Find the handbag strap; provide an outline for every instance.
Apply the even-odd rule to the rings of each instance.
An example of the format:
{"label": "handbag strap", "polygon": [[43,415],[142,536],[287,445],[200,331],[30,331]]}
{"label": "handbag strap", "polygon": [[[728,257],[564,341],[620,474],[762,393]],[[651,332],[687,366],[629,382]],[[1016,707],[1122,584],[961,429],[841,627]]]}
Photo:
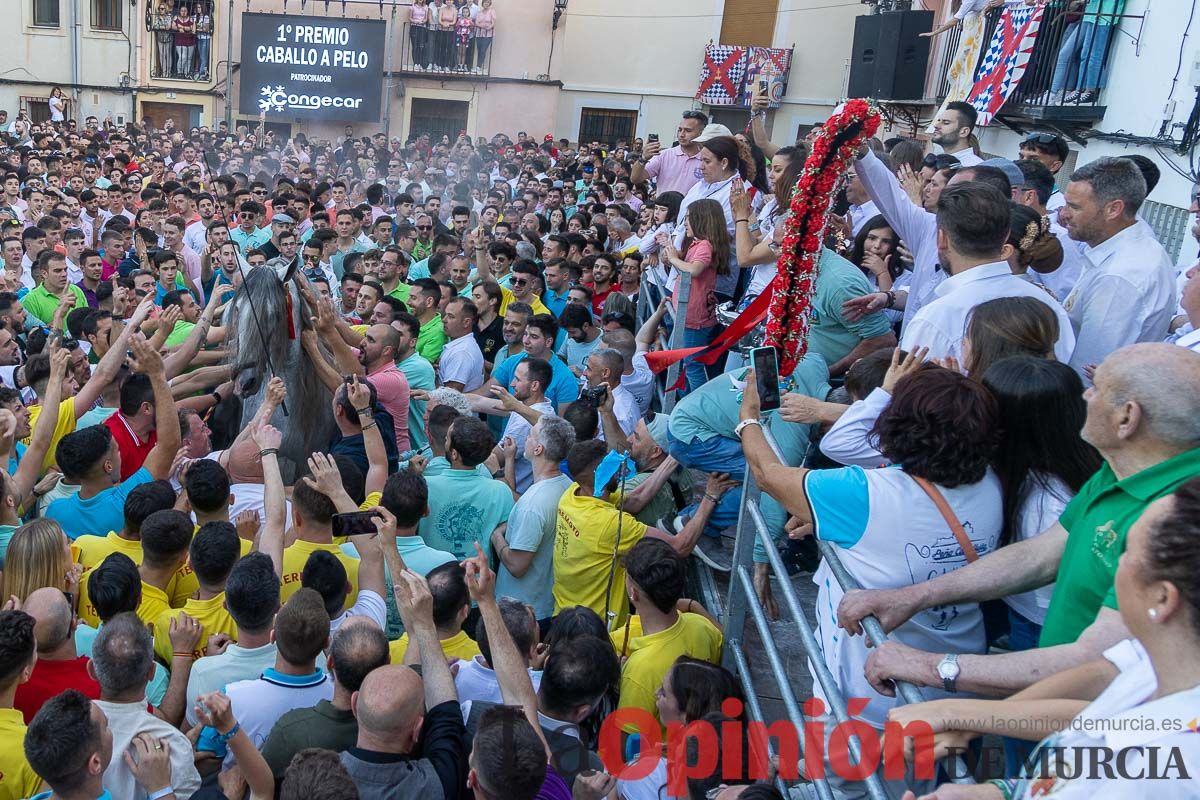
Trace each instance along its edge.
{"label": "handbag strap", "polygon": [[979,558],[973,544],[942,494],[931,482],[923,478],[912,476],[915,482],[919,485],[933,502],[944,519],[960,546],[968,562],[974,562]]}

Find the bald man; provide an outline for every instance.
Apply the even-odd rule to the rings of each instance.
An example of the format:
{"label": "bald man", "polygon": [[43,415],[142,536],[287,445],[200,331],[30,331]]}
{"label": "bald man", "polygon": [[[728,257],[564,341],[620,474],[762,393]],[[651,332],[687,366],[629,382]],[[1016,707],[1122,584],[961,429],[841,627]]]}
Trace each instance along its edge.
{"label": "bald man", "polygon": [[14,707],[21,711],[27,725],[46,701],[67,689],[77,689],[92,699],[100,699],[100,685],[87,673],[88,657],[77,655],[73,633],[78,621],[63,591],[53,588],[42,588],[31,593],[24,603],[24,611],[34,618],[37,661],[29,681],[19,686],[14,699]]}
{"label": "bald man", "polygon": [[923,652],[893,640],[874,650],[866,664],[866,677],[877,687],[892,679],[995,696],[1008,696],[1049,675],[1099,658],[1106,649],[1131,636],[1117,609],[1113,582],[1129,529],[1151,502],[1167,495],[1200,472],[1200,417],[1186,398],[1200,396],[1200,354],[1172,344],[1142,342],[1113,351],[1094,372],[1094,385],[1083,394],[1088,409],[1081,434],[1104,458],[1099,470],[1081,487],[1056,521],[1040,534],[993,551],[965,567],[927,581],[894,589],[851,591],[843,597],[838,610],[839,624],[854,635],[860,633],[859,621],[870,613],[891,631],[922,609],[999,598],[1055,584],[1037,648],[1004,654],[962,655],[939,673],[939,666],[947,663],[945,654]]}
{"label": "bald man", "polygon": [[[403,798],[455,798],[466,781],[466,747],[464,726],[453,680],[432,619],[432,597],[424,578],[395,564],[392,572],[397,606],[412,642],[405,655],[405,665],[383,665],[366,676],[359,690],[351,696],[351,709],[358,723],[357,745],[342,753],[341,760],[357,786],[361,800],[399,800]],[[422,741],[421,758],[411,757],[418,741]],[[421,676],[407,665],[415,663],[419,652]],[[394,542],[394,531],[390,537],[381,535],[379,540]]]}

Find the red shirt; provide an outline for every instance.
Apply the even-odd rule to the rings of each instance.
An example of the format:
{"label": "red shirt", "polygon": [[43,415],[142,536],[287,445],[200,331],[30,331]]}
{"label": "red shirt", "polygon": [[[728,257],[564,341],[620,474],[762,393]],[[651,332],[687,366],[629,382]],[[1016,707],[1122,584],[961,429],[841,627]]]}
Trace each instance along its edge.
{"label": "red shirt", "polygon": [[46,701],[68,689],[75,688],[91,699],[100,699],[100,685],[87,672],[88,657],[81,656],[71,660],[37,660],[29,681],[18,686],[15,694],[14,707],[22,713],[26,724],[30,723],[37,712]]}
{"label": "red shirt", "polygon": [[[613,293],[617,288],[617,284],[614,283],[610,288],[602,292],[593,292],[592,305],[593,314],[598,320],[602,315],[605,302],[609,295]],[[595,284],[592,284],[593,289]]]}
{"label": "red shirt", "polygon": [[121,472],[120,477],[122,481],[128,478],[140,469],[149,453],[158,440],[155,430],[151,432],[146,440],[140,440],[118,410],[103,423],[111,433],[118,446],[121,459]]}

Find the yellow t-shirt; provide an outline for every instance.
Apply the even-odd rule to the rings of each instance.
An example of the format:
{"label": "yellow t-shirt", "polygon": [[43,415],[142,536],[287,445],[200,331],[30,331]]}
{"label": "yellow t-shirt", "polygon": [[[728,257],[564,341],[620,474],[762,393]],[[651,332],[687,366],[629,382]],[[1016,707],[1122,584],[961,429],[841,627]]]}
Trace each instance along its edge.
{"label": "yellow t-shirt", "polygon": [[[440,641],[443,651],[448,658],[457,658],[465,661],[472,659],[477,655],[482,655],[478,645],[465,632],[460,630],[456,635]],[[409,644],[409,637],[406,632],[397,640],[391,642],[389,646],[390,663],[396,665],[402,664]]]}
{"label": "yellow t-shirt", "polygon": [[0,800],[16,800],[31,797],[40,791],[43,781],[33,770],[26,758],[23,748],[23,743],[27,729],[21,711],[11,708],[0,709]]}
{"label": "yellow t-shirt", "polygon": [[[142,599],[136,613],[143,622],[150,623],[154,621],[159,614],[170,609],[169,598],[165,592],[142,581]],[[87,581],[91,573],[85,573],[80,583],[80,596],[78,602],[78,614],[81,620],[94,628],[99,627],[100,621],[95,609],[88,598],[86,589]]]}
{"label": "yellow t-shirt", "polygon": [[[619,707],[638,707],[658,717],[655,695],[668,671],[678,658],[684,655],[715,664],[719,663],[723,641],[723,633],[710,621],[700,614],[684,613],[678,615],[677,621],[666,630],[646,635],[642,634],[640,620],[637,625],[638,636],[633,636],[632,624],[628,646],[629,656],[622,666]],[[618,649],[623,638],[623,629],[619,628],[611,634]]]}
{"label": "yellow t-shirt", "polygon": [[[59,403],[58,415],[48,451],[43,461],[41,473],[48,471],[55,463],[57,446],[61,439],[76,429],[75,397],[71,397]],[[30,417],[29,422],[31,433],[44,408],[38,404],[29,407]],[[32,434],[22,442],[27,446],[31,443]]]}
{"label": "yellow t-shirt", "polygon": [[298,538],[293,544],[284,549],[282,560],[282,572],[281,603],[285,603],[302,586],[301,579],[303,570],[309,558],[314,552],[321,551],[329,552],[341,561],[346,570],[351,590],[344,603],[345,609],[353,606],[356,601],[358,592],[358,560],[344,553],[336,543],[314,543]]}
{"label": "yellow t-shirt", "polygon": [[128,556],[135,564],[140,565],[143,555],[141,540],[131,540],[120,537],[118,533],[110,531],[106,536],[91,535],[83,535],[77,538],[74,543],[79,549],[78,563],[82,566],[85,572],[89,571],[99,565],[112,553],[119,552]]}
{"label": "yellow t-shirt", "polygon": [[[199,589],[199,583],[190,565],[190,560],[182,565],[176,573],[168,587],[172,608],[181,609]],[[240,557],[244,557],[250,553],[254,545],[253,541],[239,537]],[[199,531],[198,525],[194,533]]]}
{"label": "yellow t-shirt", "polygon": [[[516,298],[510,288],[501,284],[500,287],[502,294],[502,300],[498,314],[502,317],[505,313],[507,307],[510,302],[516,302]],[[533,302],[530,304],[534,314],[551,314],[550,310],[542,303],[539,296],[534,295]]]}
{"label": "yellow t-shirt", "polygon": [[226,595],[222,592],[209,600],[188,599],[182,608],[177,609],[173,608],[159,614],[154,621],[154,647],[156,656],[167,665],[170,665],[173,650],[169,637],[169,626],[172,619],[177,619],[180,613],[186,613],[200,624],[202,630],[201,637],[193,654],[194,660],[206,655],[207,642],[210,636],[217,633],[222,633],[236,639],[237,633],[236,624],[224,606]]}
{"label": "yellow t-shirt", "polygon": [[[623,626],[628,610],[623,557],[646,534],[647,526],[629,514],[617,511],[607,500],[586,496],[577,496],[578,483],[573,483],[563,494],[558,507],[553,555],[555,615],[565,608],[581,605],[590,608],[604,619],[606,601],[605,594],[615,546],[618,554],[611,590],[608,599],[609,611],[615,613],[614,628]],[[620,543],[616,546],[619,517],[621,533]]]}
{"label": "yellow t-shirt", "polygon": [[[368,511],[381,504],[382,492],[373,492],[368,494],[358,508],[361,511]],[[334,543],[340,546],[349,542],[349,537],[340,536],[333,538]]]}

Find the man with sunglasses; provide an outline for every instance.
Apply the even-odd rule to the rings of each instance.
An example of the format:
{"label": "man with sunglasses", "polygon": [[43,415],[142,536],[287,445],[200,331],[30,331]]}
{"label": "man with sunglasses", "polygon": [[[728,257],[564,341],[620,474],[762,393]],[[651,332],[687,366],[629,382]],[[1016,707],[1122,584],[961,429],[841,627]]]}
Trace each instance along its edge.
{"label": "man with sunglasses", "polygon": [[699,155],[701,147],[693,141],[703,132],[709,121],[707,115],[698,111],[690,110],[684,112],[675,134],[680,144],[664,151],[660,142],[656,140],[647,142],[640,157],[634,164],[629,178],[635,183],[641,183],[650,178],[656,179],[657,190],[659,194],[670,191],[676,191],[685,195],[702,178]]}

